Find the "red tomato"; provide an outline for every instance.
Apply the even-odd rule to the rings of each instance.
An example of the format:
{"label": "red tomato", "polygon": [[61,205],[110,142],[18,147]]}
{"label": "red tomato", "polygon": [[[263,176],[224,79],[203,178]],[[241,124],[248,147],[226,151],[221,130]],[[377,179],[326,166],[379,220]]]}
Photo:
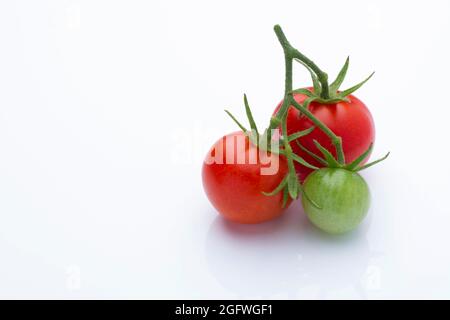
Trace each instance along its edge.
{"label": "red tomato", "polygon": [[[275,154],[260,155],[258,149],[247,137],[243,132],[235,132],[223,137],[214,144],[205,159],[202,170],[203,185],[207,196],[217,211],[227,219],[235,222],[249,224],[259,223],[273,219],[282,214],[284,208],[282,208],[283,192],[268,197],[261,192],[271,192],[278,186],[288,172],[286,159]],[[290,200],[288,200],[286,207],[290,204]]]}
{"label": "red tomato", "polygon": [[[373,120],[369,110],[362,101],[350,94],[347,98],[351,101],[332,104],[323,104],[314,102],[309,105],[309,109],[313,114],[333,131],[336,135],[341,137],[345,156],[346,164],[354,160],[369,148],[370,144],[374,142],[375,138],[375,129]],[[336,157],[336,151],[329,137],[324,134],[319,128],[315,128],[309,135],[297,139],[305,148],[322,157],[322,155],[315,145],[313,141],[316,140]],[[313,124],[307,117],[301,116],[299,111],[291,106],[288,111],[287,125],[288,135],[311,127]],[[296,141],[292,141],[291,145],[294,152],[305,159],[309,163],[319,167],[323,167],[323,165],[305,152],[298,145]],[[297,172],[301,181],[302,181],[313,171],[295,162]],[[307,97],[302,94],[295,94],[294,97],[297,102],[302,104]],[[274,112],[276,113],[281,106],[281,101]],[[362,162],[365,163],[370,155]]]}

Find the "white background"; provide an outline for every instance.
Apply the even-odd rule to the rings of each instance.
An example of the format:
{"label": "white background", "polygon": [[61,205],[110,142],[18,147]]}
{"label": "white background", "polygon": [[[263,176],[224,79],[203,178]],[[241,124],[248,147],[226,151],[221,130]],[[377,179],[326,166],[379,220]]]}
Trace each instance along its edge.
{"label": "white background", "polygon": [[[0,298],[437,298],[450,298],[450,219],[449,112],[450,1],[96,1],[57,0],[51,1],[1,1],[0,8]],[[200,170],[203,157],[211,144],[224,134],[237,129],[222,111],[227,107],[243,120],[242,94],[246,91],[260,127],[266,124],[283,91],[283,55],[272,29],[275,23],[281,24],[291,42],[314,60],[333,77],[349,54],[352,58],[345,86],[356,84],[374,70],[376,74],[357,94],[371,109],[378,130],[374,158],[391,151],[389,160],[363,173],[371,188],[373,202],[369,216],[357,231],[342,237],[325,236],[308,223],[298,202],[280,219],[263,225],[243,226],[224,222],[212,208],[202,190]],[[309,85],[307,73],[300,67],[295,69],[297,86]]]}

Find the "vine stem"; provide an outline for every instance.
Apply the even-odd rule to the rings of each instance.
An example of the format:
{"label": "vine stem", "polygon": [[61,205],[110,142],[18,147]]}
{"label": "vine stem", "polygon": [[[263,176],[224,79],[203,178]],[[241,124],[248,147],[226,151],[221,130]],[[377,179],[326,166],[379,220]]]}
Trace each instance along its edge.
{"label": "vine stem", "polygon": [[[292,95],[292,63],[295,58],[299,59],[314,71],[317,75],[322,87],[322,93],[326,92],[327,98],[329,97],[328,86],[328,76],[315,64],[296,49],[291,46],[280,26],[276,25],[274,30],[284,51],[286,71],[285,76],[285,90],[283,103],[282,105],[271,122],[269,128],[269,132],[277,127],[281,119],[282,134],[287,137],[287,132],[285,132],[287,112],[291,104],[295,106],[298,109],[329,137],[336,149],[337,158],[340,164],[345,164],[345,159],[342,144],[342,139],[332,132],[323,122],[318,119],[305,107],[296,102]],[[287,150],[292,149],[286,139],[284,139],[285,141],[284,145]],[[288,161],[293,160],[288,157]]]}
{"label": "vine stem", "polygon": [[318,119],[306,108],[300,104],[294,99],[292,94],[289,99],[291,104],[295,106],[301,112],[307,117],[319,128],[331,139],[333,144],[335,147],[337,155],[337,159],[340,164],[345,164],[345,158],[342,145],[342,138],[338,136],[331,130],[322,122]]}
{"label": "vine stem", "polygon": [[[290,174],[296,177],[296,173],[293,159],[292,154],[292,149],[289,142],[288,138],[287,125],[287,113],[289,106],[289,100],[287,103],[283,102],[283,105],[281,109],[283,109],[281,121],[282,136],[285,137],[283,140],[284,147],[286,151],[286,156],[288,164],[288,167]],[[292,91],[292,59],[286,59],[285,62],[286,73],[285,86],[285,92],[289,92]]]}
{"label": "vine stem", "polygon": [[314,62],[304,55],[299,51],[290,45],[280,26],[278,24],[273,28],[284,50],[285,54],[290,57],[291,60],[295,58],[303,62],[307,66],[316,74],[318,79],[321,84],[321,98],[326,99],[330,99],[329,90],[328,79],[328,75],[317,66]]}

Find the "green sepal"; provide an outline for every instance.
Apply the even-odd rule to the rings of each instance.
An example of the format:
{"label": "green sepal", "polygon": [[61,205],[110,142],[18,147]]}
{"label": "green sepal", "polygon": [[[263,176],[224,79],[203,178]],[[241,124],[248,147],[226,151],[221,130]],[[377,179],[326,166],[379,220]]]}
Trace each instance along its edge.
{"label": "green sepal", "polygon": [[328,165],[327,161],[326,161],[322,158],[312,152],[306,148],[298,141],[296,141],[297,145],[305,152],[323,165],[325,166]]}
{"label": "green sepal", "polygon": [[288,176],[290,175],[286,175],[280,183],[273,191],[269,192],[264,192],[263,190],[262,194],[266,196],[272,196],[278,194],[286,185],[288,181]]}
{"label": "green sepal", "polygon": [[288,190],[286,189],[288,188],[284,188],[283,191],[283,197],[282,204],[282,208],[285,208],[288,200],[289,194]]}
{"label": "green sepal", "polygon": [[309,72],[310,73],[313,84],[314,92],[315,95],[320,96],[322,90],[320,82],[317,76],[311,68],[302,61],[296,58],[293,59],[295,60],[304,66]]}
{"label": "green sepal", "polygon": [[322,209],[322,207],[318,205],[315,201],[312,200],[304,189],[303,186],[299,185],[300,192],[304,195],[307,201],[308,201],[314,206],[319,209]]}
{"label": "green sepal", "polygon": [[281,120],[275,117],[271,117],[270,123],[270,127],[272,128],[276,128],[281,124]]}
{"label": "green sepal", "polygon": [[319,103],[328,104],[332,104],[342,102],[350,102],[350,100],[348,98],[344,97],[338,97],[336,98],[324,99],[320,98],[316,98],[315,101]]}
{"label": "green sepal", "polygon": [[[260,141],[267,141],[268,139],[268,130],[267,128],[263,131],[262,135],[258,135],[259,142]],[[272,144],[268,144],[267,147],[270,147],[271,145]]]}
{"label": "green sepal", "polygon": [[303,113],[303,112],[301,108],[302,107],[309,111],[308,108],[309,106],[312,102],[317,100],[318,98],[315,96],[308,97],[303,103],[303,105],[300,105],[291,95],[291,102],[294,108],[296,108],[302,115]]}
{"label": "green sepal", "polygon": [[309,128],[295,133],[288,136],[288,142],[291,142],[299,138],[307,135],[311,133],[315,128],[314,126],[313,126]]}
{"label": "green sepal", "polygon": [[259,134],[253,129],[250,131],[247,130],[228,110],[225,110],[225,111],[230,117],[239,127],[244,133],[247,136],[251,143],[258,147],[259,144]]}
{"label": "green sepal", "polygon": [[316,146],[323,155],[328,165],[328,167],[333,168],[337,168],[341,167],[337,160],[335,159],[333,155],[316,140],[313,140]]}
{"label": "green sepal", "polygon": [[247,117],[251,128],[253,130],[259,135],[256,123],[255,122],[249,105],[246,94],[244,94],[244,101],[246,112]]}
{"label": "green sepal", "polygon": [[349,164],[343,167],[348,170],[352,171],[359,166],[359,165],[371,152],[373,148],[373,143],[371,143],[368,149],[357,158]]}
{"label": "green sepal", "polygon": [[305,88],[300,88],[295,90],[294,90],[290,93],[293,94],[302,94],[307,96],[310,97],[314,96],[314,94],[309,90]]}
{"label": "green sepal", "polygon": [[231,114],[228,110],[225,110],[225,111],[230,117],[239,127],[244,133],[247,133],[248,130]]}
{"label": "green sepal", "polygon": [[294,173],[289,173],[288,176],[287,181],[287,185],[290,197],[293,199],[297,199],[298,195],[298,188],[299,184],[298,183],[298,179],[296,175],[295,174],[295,170]]}
{"label": "green sepal", "polygon": [[330,93],[335,94],[344,80],[349,66],[349,58],[348,56],[345,62],[345,63],[341,69],[333,83],[329,86],[330,90]]}
{"label": "green sepal", "polygon": [[248,131],[244,133],[253,145],[258,147],[260,146],[259,141],[260,141],[260,137],[258,133],[253,130],[252,131]]}
{"label": "green sepal", "polygon": [[375,72],[373,72],[373,73],[368,76],[370,77],[368,77],[364,80],[358,84],[354,86],[339,93],[339,97],[343,98],[349,95],[357,90],[363,85],[373,76]]}
{"label": "green sepal", "polygon": [[292,153],[293,160],[301,164],[306,167],[314,170],[318,170],[319,168],[311,164],[310,164],[305,160],[301,157],[297,155],[294,153]]}
{"label": "green sepal", "polygon": [[365,165],[356,169],[355,171],[357,172],[368,168],[386,159],[390,154],[390,152],[388,152],[385,156],[379,159]]}
{"label": "green sepal", "polygon": [[308,98],[304,101],[303,106],[304,108],[308,110],[309,105],[313,102],[317,100],[318,98],[314,96]]}

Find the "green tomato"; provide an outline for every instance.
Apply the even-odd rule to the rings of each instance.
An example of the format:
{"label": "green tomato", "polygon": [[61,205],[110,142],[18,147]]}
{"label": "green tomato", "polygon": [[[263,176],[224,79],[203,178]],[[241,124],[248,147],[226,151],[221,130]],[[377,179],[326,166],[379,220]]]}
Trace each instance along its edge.
{"label": "green tomato", "polygon": [[368,211],[370,203],[370,194],[368,186],[364,179],[357,173],[343,169],[333,168],[322,168],[309,175],[304,184],[304,189],[309,198],[317,204],[320,208],[313,205],[303,194],[302,199],[303,207],[310,221],[320,229],[328,233],[337,234],[348,232],[356,228],[364,218]]}

